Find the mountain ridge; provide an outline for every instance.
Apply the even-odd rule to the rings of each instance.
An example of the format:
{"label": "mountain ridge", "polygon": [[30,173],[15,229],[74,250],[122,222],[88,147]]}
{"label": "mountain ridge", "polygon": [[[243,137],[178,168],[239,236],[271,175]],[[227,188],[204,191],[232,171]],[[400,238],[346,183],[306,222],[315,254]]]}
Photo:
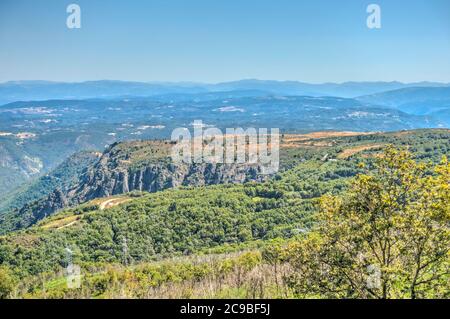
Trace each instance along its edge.
{"label": "mountain ridge", "polygon": [[353,81],[338,83],[321,83],[317,84],[295,81],[284,81],[266,80],[247,79],[235,81],[212,83],[170,82],[148,82],[104,80],[77,82],[65,82],[34,80],[28,81],[12,81],[0,83],[0,105],[21,100],[35,100],[58,99],[105,97],[116,97],[124,95],[149,96],[173,93],[194,93],[228,91],[248,89],[268,91],[268,93],[281,94],[350,97],[354,97],[408,87],[417,86],[448,87],[450,83],[428,82],[404,83],[395,81],[391,82],[357,82]]}
{"label": "mountain ridge", "polygon": [[[25,228],[50,215],[61,209],[80,204],[94,199],[137,191],[150,193],[183,186],[198,186],[233,183],[242,183],[250,181],[262,181],[268,178],[261,174],[261,167],[257,164],[172,164],[169,158],[171,142],[166,141],[130,141],[126,142],[115,143],[108,147],[103,153],[91,152],[80,152],[70,157],[49,174],[45,175],[36,182],[10,200],[13,204],[18,201],[24,203],[23,208],[18,205],[3,208],[4,212],[0,216],[0,224],[13,219],[15,224],[10,224],[7,228],[14,229]],[[33,197],[21,201],[21,197],[25,196],[39,184],[43,185],[56,178],[60,179],[53,183],[53,187],[46,186],[46,190],[39,192]],[[70,169],[70,174],[61,176],[61,172]]]}

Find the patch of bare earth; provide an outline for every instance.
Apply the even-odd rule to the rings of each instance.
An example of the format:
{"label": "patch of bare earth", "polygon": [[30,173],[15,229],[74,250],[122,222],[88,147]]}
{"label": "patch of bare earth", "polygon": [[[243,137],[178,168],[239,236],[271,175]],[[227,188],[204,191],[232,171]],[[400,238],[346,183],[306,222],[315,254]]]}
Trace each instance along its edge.
{"label": "patch of bare earth", "polygon": [[130,201],[131,199],[127,197],[117,197],[119,198],[115,198],[107,199],[98,203],[100,211],[101,210],[103,210],[117,206],[126,202]]}
{"label": "patch of bare earth", "polygon": [[70,216],[55,220],[41,226],[41,228],[46,229],[60,229],[72,226],[73,225],[78,222],[81,218],[81,216],[79,215],[72,215],[74,216]]}
{"label": "patch of bare earth", "polygon": [[346,159],[356,154],[367,150],[371,150],[380,149],[386,145],[384,144],[371,144],[367,145],[363,145],[350,148],[346,149],[340,153],[337,157],[340,159]]}
{"label": "patch of bare earth", "polygon": [[375,132],[363,132],[341,131],[322,131],[320,132],[314,132],[306,134],[285,134],[282,139],[280,147],[285,148],[311,147],[328,147],[333,146],[332,142],[320,141],[322,139],[337,137],[346,137],[368,135],[378,134]]}

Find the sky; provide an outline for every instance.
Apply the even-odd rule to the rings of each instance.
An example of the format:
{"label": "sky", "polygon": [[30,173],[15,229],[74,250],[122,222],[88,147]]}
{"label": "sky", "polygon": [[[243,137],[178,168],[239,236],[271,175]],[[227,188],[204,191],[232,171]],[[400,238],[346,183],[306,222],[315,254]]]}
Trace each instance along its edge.
{"label": "sky", "polygon": [[[0,0],[0,81],[23,80],[79,81],[109,79],[113,80],[217,82],[252,78],[278,80],[294,80],[314,83],[356,81],[400,81],[405,82],[428,81],[450,82],[450,0],[444,0],[269,0],[62,0]],[[66,27],[67,5],[77,3],[81,9],[81,29],[70,29]],[[381,29],[368,29],[366,22],[368,15],[366,8],[373,2],[381,7]]]}

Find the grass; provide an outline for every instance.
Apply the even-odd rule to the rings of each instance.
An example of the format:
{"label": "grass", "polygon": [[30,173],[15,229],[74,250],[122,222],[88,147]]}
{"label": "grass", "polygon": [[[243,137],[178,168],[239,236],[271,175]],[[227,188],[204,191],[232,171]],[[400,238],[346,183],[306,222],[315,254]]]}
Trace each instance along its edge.
{"label": "grass", "polygon": [[41,228],[46,229],[61,229],[73,225],[82,218],[80,215],[72,215],[55,220],[43,225],[41,225]]}
{"label": "grass", "polygon": [[384,147],[386,145],[384,144],[369,144],[367,145],[363,145],[350,148],[343,150],[337,157],[340,159],[346,159],[358,153],[368,150],[380,149]]}

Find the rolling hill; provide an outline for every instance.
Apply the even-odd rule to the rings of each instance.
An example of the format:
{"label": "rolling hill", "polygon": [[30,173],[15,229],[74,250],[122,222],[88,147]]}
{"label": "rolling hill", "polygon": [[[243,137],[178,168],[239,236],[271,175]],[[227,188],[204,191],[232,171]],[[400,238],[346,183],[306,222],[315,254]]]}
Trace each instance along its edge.
{"label": "rolling hill", "polygon": [[450,87],[413,87],[394,90],[360,97],[356,98],[360,101],[383,106],[393,107],[410,114],[423,115],[432,113],[435,115],[439,116],[439,111],[450,108]]}
{"label": "rolling hill", "polygon": [[0,83],[0,104],[4,104],[17,101],[23,101],[57,99],[64,99],[113,98],[129,96],[136,96],[145,97],[169,94],[186,94],[211,93],[225,91],[240,91],[244,90],[257,91],[263,91],[270,94],[283,95],[334,96],[349,98],[409,87],[448,86],[448,84],[427,82],[413,83],[389,82],[354,82],[313,84],[294,81],[275,81],[248,79],[249,80],[234,81],[214,84],[181,82],[177,83],[151,82],[152,83],[140,82],[114,81],[107,80],[72,83],[41,81],[17,81]]}
{"label": "rolling hill", "polygon": [[[91,200],[43,219],[33,226],[0,237],[0,265],[10,267],[22,281],[21,295],[27,297],[67,297],[71,295],[90,297],[106,297],[120,293],[121,289],[112,276],[128,276],[122,280],[128,284],[132,294],[149,293],[154,288],[185,282],[198,294],[203,290],[194,283],[214,278],[214,285],[223,282],[219,274],[225,274],[223,267],[228,267],[235,281],[230,287],[250,287],[252,277],[247,277],[252,269],[274,269],[271,261],[277,250],[264,250],[267,244],[289,241],[308,231],[313,223],[318,200],[323,194],[339,194],[346,190],[351,180],[359,173],[371,168],[386,144],[409,148],[416,160],[437,162],[450,151],[450,130],[421,130],[388,133],[356,134],[323,133],[312,135],[288,135],[282,143],[290,164],[270,180],[240,184],[214,185],[163,190],[155,193],[138,192]],[[67,266],[67,250],[72,252],[71,260],[82,266],[84,273],[82,289],[68,290],[59,271]],[[143,154],[139,150],[148,150],[148,145],[144,144],[119,144],[122,150],[133,149],[134,154]],[[234,256],[206,255],[202,261],[196,261],[202,254],[237,252]],[[264,271],[267,284],[276,284]],[[174,270],[182,269],[187,278]],[[230,296],[238,296],[238,291],[230,292]],[[216,294],[224,288],[217,287]],[[161,290],[158,296],[166,296]],[[208,260],[219,263],[213,265]],[[208,277],[214,273],[218,277]]]}

